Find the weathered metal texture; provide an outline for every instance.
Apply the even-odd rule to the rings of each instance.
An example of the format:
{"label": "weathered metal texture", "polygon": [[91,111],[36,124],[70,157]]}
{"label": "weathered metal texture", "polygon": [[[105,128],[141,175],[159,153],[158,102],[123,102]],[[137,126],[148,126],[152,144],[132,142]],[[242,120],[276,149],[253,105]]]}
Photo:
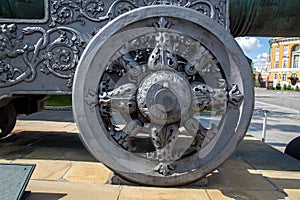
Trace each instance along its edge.
{"label": "weathered metal texture", "polygon": [[284,37],[299,36],[300,34],[300,23],[299,16],[300,4],[299,0],[230,0],[229,12],[230,14],[230,29],[231,33],[234,37],[241,36],[266,36],[271,37],[280,36]]}
{"label": "weathered metal texture", "polygon": [[0,17],[3,18],[24,19],[40,19],[44,18],[45,10],[45,6],[47,2],[48,1],[40,0],[21,1],[13,0],[0,0]]}
{"label": "weathered metal texture", "polygon": [[46,5],[45,19],[26,20],[14,20],[16,23],[8,23],[8,19],[0,19],[0,103],[6,104],[17,95],[72,93],[74,114],[83,141],[94,156],[123,177],[142,184],[168,186],[185,184],[196,180],[206,175],[223,163],[231,154],[242,139],[248,127],[252,115],[253,103],[253,86],[251,73],[247,60],[229,31],[228,1],[224,0],[81,0],[74,1],[63,0],[50,0]]}
{"label": "weathered metal texture", "polygon": [[[229,0],[230,22],[230,28],[233,36],[284,36],[286,37],[299,35],[300,23],[297,16],[300,5],[297,0],[288,0],[284,1],[278,0]],[[45,14],[44,10],[47,9],[48,0],[36,0],[28,2],[23,2],[12,0],[0,0],[0,17],[6,18],[23,19],[43,19]],[[179,1],[155,1],[158,2],[168,4],[168,3],[176,5],[180,4],[185,7],[190,3],[191,3],[200,1],[187,1],[188,3],[179,3]],[[154,3],[148,0],[145,4],[152,4]],[[70,11],[66,9],[66,14]],[[25,7],[26,5],[26,9],[21,9]],[[203,6],[203,12],[205,9]]]}
{"label": "weathered metal texture", "polygon": [[15,109],[13,105],[10,103],[3,107],[0,107],[0,117],[1,115],[0,122],[0,138],[2,138],[6,136],[12,131],[14,127],[16,122],[16,118],[17,114]]}
{"label": "weathered metal texture", "polygon": [[127,179],[141,184],[161,186],[170,186],[186,184],[201,178],[216,168],[228,158],[242,139],[247,129],[252,114],[253,104],[253,85],[249,65],[241,50],[229,32],[215,21],[192,10],[176,6],[151,6],[141,8],[125,13],[111,22],[96,35],[85,50],[75,75],[73,90],[73,106],[74,116],[81,134],[81,138],[93,155],[121,176]]}
{"label": "weathered metal texture", "polygon": [[300,23],[296,16],[300,5],[296,0],[278,1],[247,1],[243,0],[239,1],[235,0],[228,1],[222,0],[201,1],[193,0],[186,0],[182,1],[176,0],[161,1],[155,0],[142,1],[116,0],[118,1],[110,0],[104,2],[95,0],[83,1],[45,0],[45,17],[42,19],[0,19],[0,102],[0,106],[4,104],[3,100],[14,95],[21,95],[30,93],[43,94],[71,93],[71,88],[73,83],[73,79],[77,64],[85,47],[97,32],[110,21],[122,14],[134,9],[151,5],[174,5],[189,8],[207,16],[216,21],[227,30],[229,26],[228,15],[228,6],[230,13],[230,31],[234,36],[251,35],[272,36],[277,35],[284,36],[297,35],[299,29]]}
{"label": "weathered metal texture", "polygon": [[142,7],[153,5],[175,5],[180,7],[184,7],[197,11],[200,15],[204,15],[218,22],[218,24],[227,29],[229,24],[228,21],[227,2],[223,0],[198,1],[198,0],[114,0],[101,1],[95,0],[80,0],[76,1],[60,0],[45,0],[45,18],[29,20],[27,19],[0,19],[0,105],[6,98],[10,98],[15,95],[34,94],[52,94],[71,93],[71,89],[76,68],[84,49],[96,33],[104,26],[115,18],[129,11]]}

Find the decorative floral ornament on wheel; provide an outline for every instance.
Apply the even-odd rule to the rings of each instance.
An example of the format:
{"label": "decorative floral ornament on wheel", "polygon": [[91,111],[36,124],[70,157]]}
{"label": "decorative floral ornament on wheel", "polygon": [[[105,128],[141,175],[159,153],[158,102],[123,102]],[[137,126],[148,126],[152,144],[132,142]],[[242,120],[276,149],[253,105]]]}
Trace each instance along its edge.
{"label": "decorative floral ornament on wheel", "polygon": [[145,185],[166,186],[183,185],[197,180],[206,175],[223,163],[232,153],[245,134],[251,118],[253,103],[253,89],[250,69],[247,61],[241,50],[227,30],[211,19],[201,15],[195,11],[175,6],[151,6],[131,11],[115,19],[102,29],[93,39],[85,51],[75,76],[73,91],[74,115],[80,131],[81,138],[93,155],[116,173],[128,180]]}

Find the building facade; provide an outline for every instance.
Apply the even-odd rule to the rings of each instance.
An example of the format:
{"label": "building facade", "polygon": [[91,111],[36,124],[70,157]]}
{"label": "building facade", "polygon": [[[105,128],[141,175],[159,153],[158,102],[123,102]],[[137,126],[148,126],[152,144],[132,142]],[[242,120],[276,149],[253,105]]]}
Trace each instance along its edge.
{"label": "building facade", "polygon": [[300,80],[298,80],[300,76],[300,62],[299,64],[300,58],[300,37],[282,38],[272,38],[269,42],[271,50],[271,68],[269,72],[269,80],[273,82],[273,87],[276,87],[279,83],[281,87],[287,87],[295,89],[295,88],[300,89]]}

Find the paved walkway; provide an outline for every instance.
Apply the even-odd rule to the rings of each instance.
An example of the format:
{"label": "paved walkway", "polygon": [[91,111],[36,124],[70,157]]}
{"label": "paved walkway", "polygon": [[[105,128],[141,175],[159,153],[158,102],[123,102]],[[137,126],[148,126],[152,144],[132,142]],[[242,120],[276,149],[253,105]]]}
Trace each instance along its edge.
{"label": "paved walkway", "polygon": [[123,185],[112,185],[107,183],[112,175],[112,172],[100,163],[95,160],[85,149],[80,141],[76,127],[73,122],[58,122],[27,120],[18,120],[13,136],[4,140],[0,141],[0,162],[7,163],[36,163],[36,168],[26,189],[32,192],[27,200],[56,200],[60,199],[81,200],[99,200],[103,199],[108,200],[136,200],[149,199],[153,200],[160,199],[168,200],[185,199],[190,200],[197,199],[206,200],[239,199],[243,200],[250,199],[260,199],[264,200],[281,199],[291,199],[296,200],[300,199],[300,162],[263,143],[251,136],[247,136],[234,154],[218,169],[208,176],[209,183],[207,187],[200,186],[196,184],[177,188],[174,187],[170,188],[150,187]]}
{"label": "paved walkway", "polygon": [[261,140],[262,134],[264,114],[264,110],[268,110],[267,119],[267,125],[265,142],[270,145],[279,150],[283,152],[287,144],[293,139],[300,136],[300,114],[299,110],[296,110],[274,105],[269,104],[264,102],[256,101],[250,126],[247,133]]}

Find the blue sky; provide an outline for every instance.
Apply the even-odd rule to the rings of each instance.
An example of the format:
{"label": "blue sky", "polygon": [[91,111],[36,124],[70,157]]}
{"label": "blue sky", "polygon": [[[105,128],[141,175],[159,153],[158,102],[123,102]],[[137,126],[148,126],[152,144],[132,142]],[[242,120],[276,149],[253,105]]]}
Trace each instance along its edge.
{"label": "blue sky", "polygon": [[269,43],[268,43],[271,38],[269,37],[238,37],[240,38],[236,38],[236,40],[239,44],[243,50],[246,56],[247,56],[251,59],[252,59],[254,67],[260,68],[258,67],[264,67],[266,62],[267,54],[269,51],[269,47],[270,49]]}

